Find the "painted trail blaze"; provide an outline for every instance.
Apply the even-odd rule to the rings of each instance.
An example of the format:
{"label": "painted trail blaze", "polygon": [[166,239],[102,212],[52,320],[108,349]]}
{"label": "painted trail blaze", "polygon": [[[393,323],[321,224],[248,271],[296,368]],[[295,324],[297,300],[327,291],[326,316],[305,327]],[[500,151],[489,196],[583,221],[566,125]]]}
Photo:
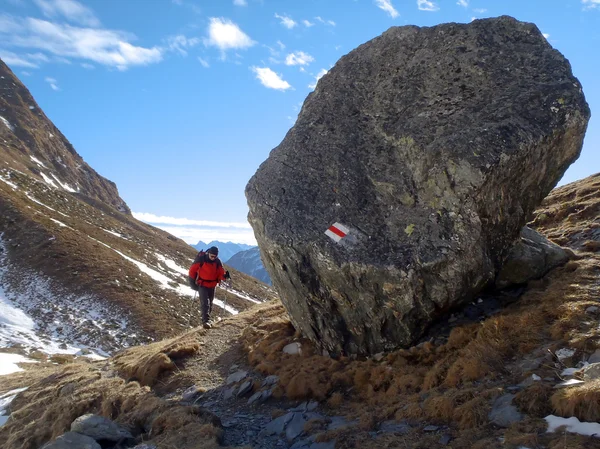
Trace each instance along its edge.
{"label": "painted trail blaze", "polygon": [[336,222],[328,228],[325,232],[325,234],[337,243],[343,238],[350,232],[349,228],[348,228],[340,223]]}

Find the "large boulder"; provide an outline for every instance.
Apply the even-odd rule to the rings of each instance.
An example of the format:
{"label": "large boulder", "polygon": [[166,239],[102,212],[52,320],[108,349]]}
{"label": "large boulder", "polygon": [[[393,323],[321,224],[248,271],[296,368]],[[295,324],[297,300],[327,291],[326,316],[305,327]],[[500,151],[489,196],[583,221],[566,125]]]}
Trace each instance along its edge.
{"label": "large boulder", "polygon": [[506,16],[463,24],[452,23],[426,28],[412,26],[394,27],[342,57],[306,99],[296,124],[255,173],[246,188],[250,221],[261,250],[262,259],[296,328],[331,352],[367,354],[412,344],[434,320],[449,310],[472,300],[475,295],[494,280],[506,255],[529,216],[579,155],[590,112],[580,86],[567,60],[547,42],[536,26]]}

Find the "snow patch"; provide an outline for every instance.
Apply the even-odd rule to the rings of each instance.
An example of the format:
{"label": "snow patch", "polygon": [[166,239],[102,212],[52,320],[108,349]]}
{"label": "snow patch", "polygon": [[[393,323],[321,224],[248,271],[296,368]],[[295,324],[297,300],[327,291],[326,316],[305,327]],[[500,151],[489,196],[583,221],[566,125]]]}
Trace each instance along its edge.
{"label": "snow patch", "polygon": [[129,240],[126,238],[122,235],[116,232],[102,228],[99,228],[102,230],[108,233],[126,240]]}
{"label": "snow patch", "polygon": [[41,161],[32,155],[30,155],[30,158],[38,165],[44,168],[47,168]]}
{"label": "snow patch", "polygon": [[600,437],[600,424],[598,423],[581,422],[575,417],[567,418],[563,418],[552,415],[550,415],[544,418],[548,424],[547,432],[550,433],[555,431],[559,428],[565,426],[565,430],[569,432],[587,436],[593,436]]}
{"label": "snow patch", "polygon": [[28,191],[26,194],[26,195],[30,200],[48,209],[58,213],[68,218],[69,218],[69,216],[59,211],[58,211],[34,198]]}
{"label": "snow patch", "polygon": [[69,226],[63,223],[58,220],[51,218],[49,219],[56,223],[61,227],[66,227],[70,229],[74,229]]}
{"label": "snow patch", "polygon": [[78,192],[77,191],[67,184],[62,182],[55,174],[51,173],[51,175],[62,188],[67,191],[74,193]]}
{"label": "snow patch", "polygon": [[12,132],[14,132],[14,128],[8,120],[1,116],[0,117],[0,121],[2,121],[8,129]]}
{"label": "snow patch", "polygon": [[56,189],[58,188],[52,179],[48,177],[45,173],[41,172],[40,173],[45,182],[52,187]]}
{"label": "snow patch", "polygon": [[2,181],[11,187],[15,190],[19,189],[18,188],[15,184],[9,181],[1,176],[0,175],[0,180]]}
{"label": "snow patch", "polygon": [[7,409],[10,404],[15,398],[18,394],[28,389],[26,388],[22,388],[18,389],[12,390],[0,395],[0,427],[4,425],[8,419],[9,415],[7,413]]}

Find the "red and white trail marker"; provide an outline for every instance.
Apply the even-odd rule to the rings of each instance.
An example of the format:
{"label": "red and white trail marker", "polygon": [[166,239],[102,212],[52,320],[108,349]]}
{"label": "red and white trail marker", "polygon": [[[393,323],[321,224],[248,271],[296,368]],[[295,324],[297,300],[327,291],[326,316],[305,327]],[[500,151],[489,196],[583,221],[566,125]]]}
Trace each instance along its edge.
{"label": "red and white trail marker", "polygon": [[336,222],[328,228],[325,232],[325,234],[337,243],[338,243],[350,232],[349,228],[340,223]]}

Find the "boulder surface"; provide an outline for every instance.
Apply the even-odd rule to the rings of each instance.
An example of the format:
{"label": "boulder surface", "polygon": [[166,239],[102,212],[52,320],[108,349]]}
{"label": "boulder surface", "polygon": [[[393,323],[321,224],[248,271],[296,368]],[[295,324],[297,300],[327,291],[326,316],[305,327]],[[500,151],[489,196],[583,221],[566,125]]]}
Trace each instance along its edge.
{"label": "boulder surface", "polygon": [[450,23],[433,27],[395,26],[341,58],[306,99],[295,125],[261,165],[246,187],[250,218],[265,265],[297,330],[333,354],[370,354],[414,343],[435,319],[470,300],[493,281],[531,212],[557,183],[570,164],[579,156],[590,112],[578,80],[573,76],[569,62],[547,42],[536,26],[506,16],[463,24]]}

